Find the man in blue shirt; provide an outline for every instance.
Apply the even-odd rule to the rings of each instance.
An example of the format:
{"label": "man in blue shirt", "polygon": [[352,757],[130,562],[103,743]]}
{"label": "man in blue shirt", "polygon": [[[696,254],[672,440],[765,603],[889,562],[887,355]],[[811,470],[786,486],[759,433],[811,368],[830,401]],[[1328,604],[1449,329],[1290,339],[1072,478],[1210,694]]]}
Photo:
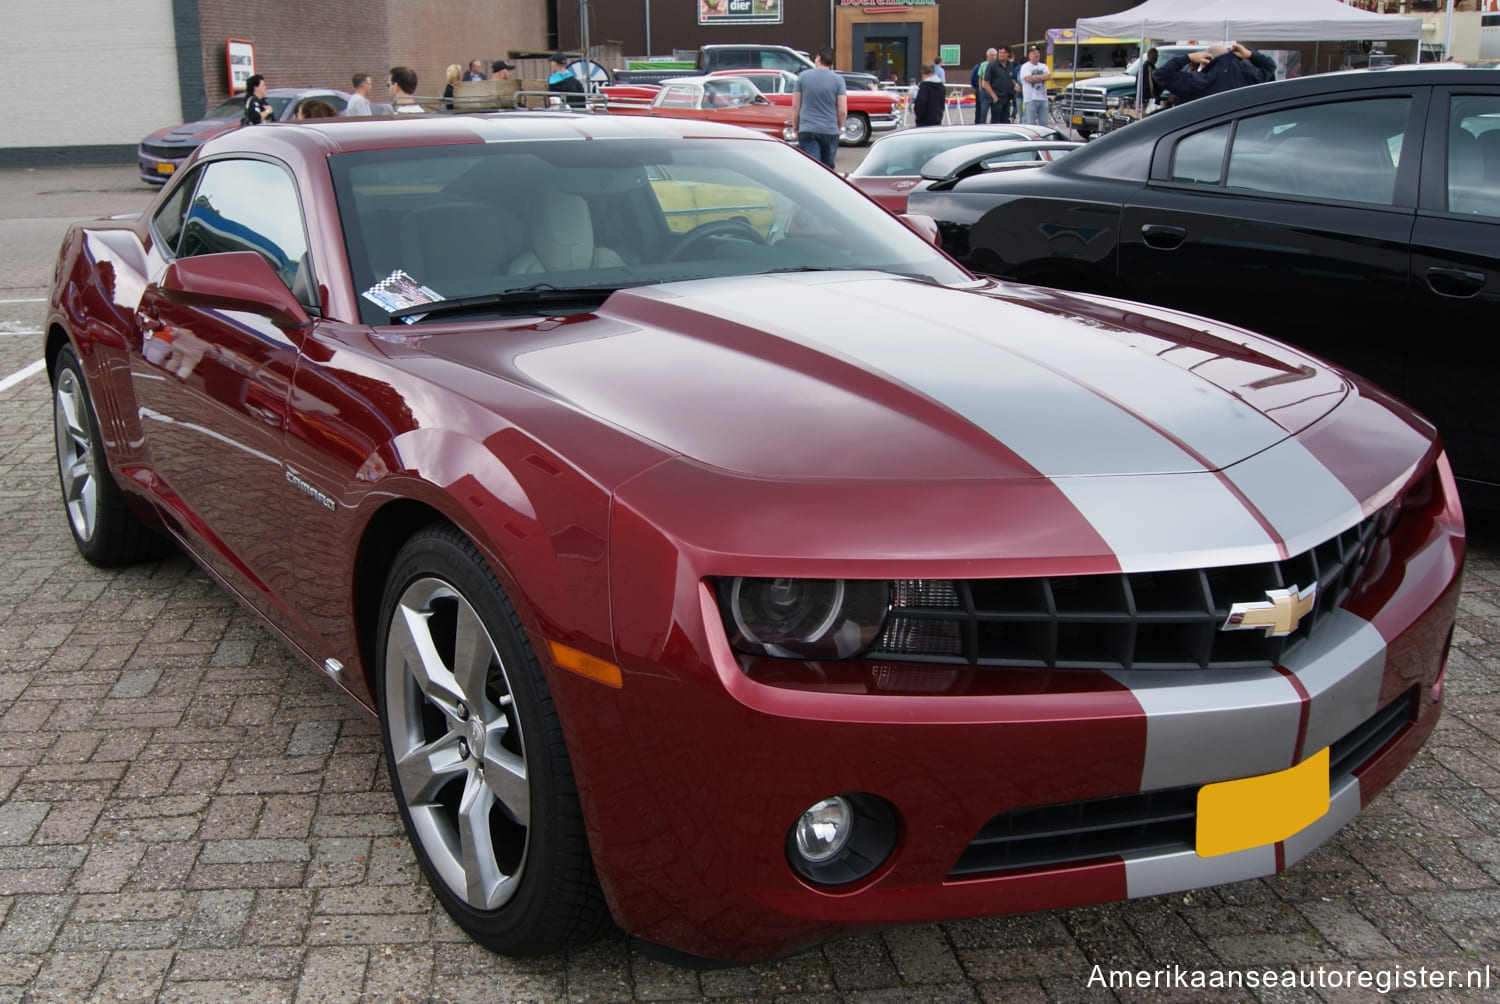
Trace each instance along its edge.
{"label": "man in blue shirt", "polygon": [[835,157],[843,125],[847,116],[847,90],[843,77],[833,71],[834,51],[826,46],[814,55],[814,68],[805,70],[797,78],[792,97],[792,113],[798,136],[798,145],[805,152],[831,169],[835,167]]}

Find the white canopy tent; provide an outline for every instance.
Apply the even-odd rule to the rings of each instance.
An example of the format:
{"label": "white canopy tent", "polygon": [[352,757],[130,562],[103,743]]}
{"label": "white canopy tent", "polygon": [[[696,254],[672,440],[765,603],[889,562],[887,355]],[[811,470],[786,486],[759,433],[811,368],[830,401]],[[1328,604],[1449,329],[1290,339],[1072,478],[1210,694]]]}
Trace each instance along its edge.
{"label": "white canopy tent", "polygon": [[1138,37],[1156,40],[1243,41],[1421,41],[1422,23],[1421,17],[1377,14],[1352,7],[1337,0],[1149,0],[1119,13],[1078,20],[1077,33],[1084,37]]}

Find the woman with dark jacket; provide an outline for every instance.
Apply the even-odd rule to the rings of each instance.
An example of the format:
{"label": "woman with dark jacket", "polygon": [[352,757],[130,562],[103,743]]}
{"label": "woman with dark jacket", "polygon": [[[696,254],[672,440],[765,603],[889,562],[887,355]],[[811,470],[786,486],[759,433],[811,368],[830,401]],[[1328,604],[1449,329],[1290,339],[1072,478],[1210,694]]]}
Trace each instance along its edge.
{"label": "woman with dark jacket", "polygon": [[931,126],[941,124],[946,106],[946,95],[945,86],[935,77],[933,64],[928,63],[922,64],[923,78],[918,85],[912,106],[915,126]]}

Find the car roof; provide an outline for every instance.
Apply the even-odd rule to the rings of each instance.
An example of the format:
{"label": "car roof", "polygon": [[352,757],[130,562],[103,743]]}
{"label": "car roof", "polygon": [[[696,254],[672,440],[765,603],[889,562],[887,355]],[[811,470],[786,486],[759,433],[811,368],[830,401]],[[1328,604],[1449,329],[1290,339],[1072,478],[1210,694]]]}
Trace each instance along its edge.
{"label": "car roof", "polygon": [[379,117],[342,117],[274,123],[252,129],[237,129],[215,137],[199,148],[203,158],[234,152],[243,151],[285,156],[294,154],[309,161],[343,153],[383,149],[552,140],[656,138],[666,139],[691,137],[777,143],[782,141],[744,128],[707,121],[649,117],[600,115],[559,110],[555,111],[506,111],[477,114],[394,115]]}

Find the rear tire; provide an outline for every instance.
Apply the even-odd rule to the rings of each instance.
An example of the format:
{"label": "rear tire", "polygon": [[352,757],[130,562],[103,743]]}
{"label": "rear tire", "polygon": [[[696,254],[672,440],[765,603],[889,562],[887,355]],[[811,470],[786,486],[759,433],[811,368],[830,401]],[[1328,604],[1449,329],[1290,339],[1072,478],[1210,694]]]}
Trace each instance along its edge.
{"label": "rear tire", "polygon": [[450,524],[436,524],[416,534],[398,553],[382,602],[375,688],[391,782],[412,847],[432,890],[454,921],[481,945],[505,955],[540,955],[576,946],[595,938],[610,920],[593,868],[578,796],[558,718],[539,665],[514,610],[489,567],[472,543]]}
{"label": "rear tire", "polygon": [[170,547],[167,541],[143,524],[129,508],[108,466],[96,416],[76,353],[71,346],[63,347],[55,361],[53,380],[54,430],[60,485],[69,527],[80,554],[93,565],[104,567],[127,565],[161,556]]}

